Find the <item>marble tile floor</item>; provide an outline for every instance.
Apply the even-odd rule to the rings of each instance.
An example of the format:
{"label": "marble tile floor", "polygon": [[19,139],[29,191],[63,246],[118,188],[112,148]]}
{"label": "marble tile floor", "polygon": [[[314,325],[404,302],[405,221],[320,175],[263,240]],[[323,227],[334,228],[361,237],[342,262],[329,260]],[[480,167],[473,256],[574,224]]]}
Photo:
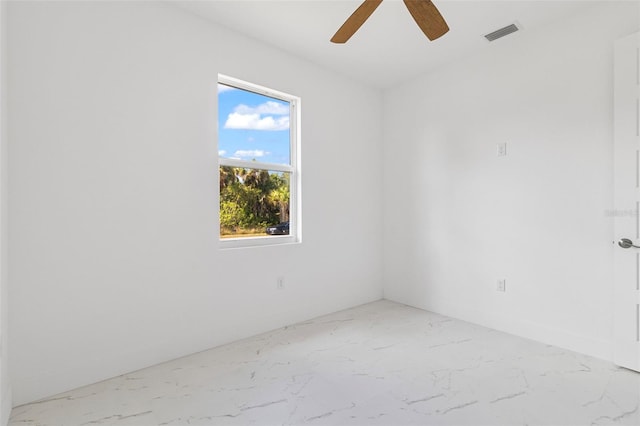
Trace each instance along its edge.
{"label": "marble tile floor", "polygon": [[260,335],[65,393],[13,409],[10,426],[151,425],[555,425],[640,425],[640,374],[617,367],[608,362],[388,301],[379,301]]}

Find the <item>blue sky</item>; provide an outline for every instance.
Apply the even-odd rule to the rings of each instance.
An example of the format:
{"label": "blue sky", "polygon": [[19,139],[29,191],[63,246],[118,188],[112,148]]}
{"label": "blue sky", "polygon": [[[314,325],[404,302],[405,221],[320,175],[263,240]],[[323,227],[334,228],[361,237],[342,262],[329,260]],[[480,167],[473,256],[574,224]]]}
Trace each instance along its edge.
{"label": "blue sky", "polygon": [[289,106],[288,102],[247,91],[218,84],[218,150],[221,157],[280,164],[290,164]]}

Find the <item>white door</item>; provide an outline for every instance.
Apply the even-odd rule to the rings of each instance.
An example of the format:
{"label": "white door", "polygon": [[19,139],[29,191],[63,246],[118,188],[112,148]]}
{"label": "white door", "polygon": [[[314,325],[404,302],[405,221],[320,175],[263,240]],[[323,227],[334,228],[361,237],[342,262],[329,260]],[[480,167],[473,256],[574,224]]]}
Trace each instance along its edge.
{"label": "white door", "polygon": [[614,259],[614,363],[640,372],[640,42],[640,32],[616,41],[615,47],[614,84],[614,150],[615,154],[614,161],[615,172],[614,179],[615,208],[614,213],[614,228],[616,239]]}

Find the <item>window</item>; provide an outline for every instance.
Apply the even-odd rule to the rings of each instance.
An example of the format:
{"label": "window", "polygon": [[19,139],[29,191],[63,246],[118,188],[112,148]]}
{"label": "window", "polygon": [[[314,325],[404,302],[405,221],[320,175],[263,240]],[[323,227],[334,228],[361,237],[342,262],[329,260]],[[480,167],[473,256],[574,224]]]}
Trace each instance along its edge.
{"label": "window", "polygon": [[220,239],[223,245],[231,247],[291,242],[300,241],[300,222],[299,195],[300,187],[298,166],[300,98],[221,75],[218,79],[218,142]]}

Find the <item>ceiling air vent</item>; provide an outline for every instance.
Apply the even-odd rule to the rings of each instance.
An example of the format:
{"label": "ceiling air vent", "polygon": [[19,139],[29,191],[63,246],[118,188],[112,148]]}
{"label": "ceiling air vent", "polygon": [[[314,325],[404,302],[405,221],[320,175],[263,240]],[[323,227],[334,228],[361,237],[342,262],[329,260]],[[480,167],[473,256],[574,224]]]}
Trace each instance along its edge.
{"label": "ceiling air vent", "polygon": [[519,29],[514,23],[503,28],[499,29],[484,36],[487,40],[491,42],[510,34],[515,32],[519,30]]}

